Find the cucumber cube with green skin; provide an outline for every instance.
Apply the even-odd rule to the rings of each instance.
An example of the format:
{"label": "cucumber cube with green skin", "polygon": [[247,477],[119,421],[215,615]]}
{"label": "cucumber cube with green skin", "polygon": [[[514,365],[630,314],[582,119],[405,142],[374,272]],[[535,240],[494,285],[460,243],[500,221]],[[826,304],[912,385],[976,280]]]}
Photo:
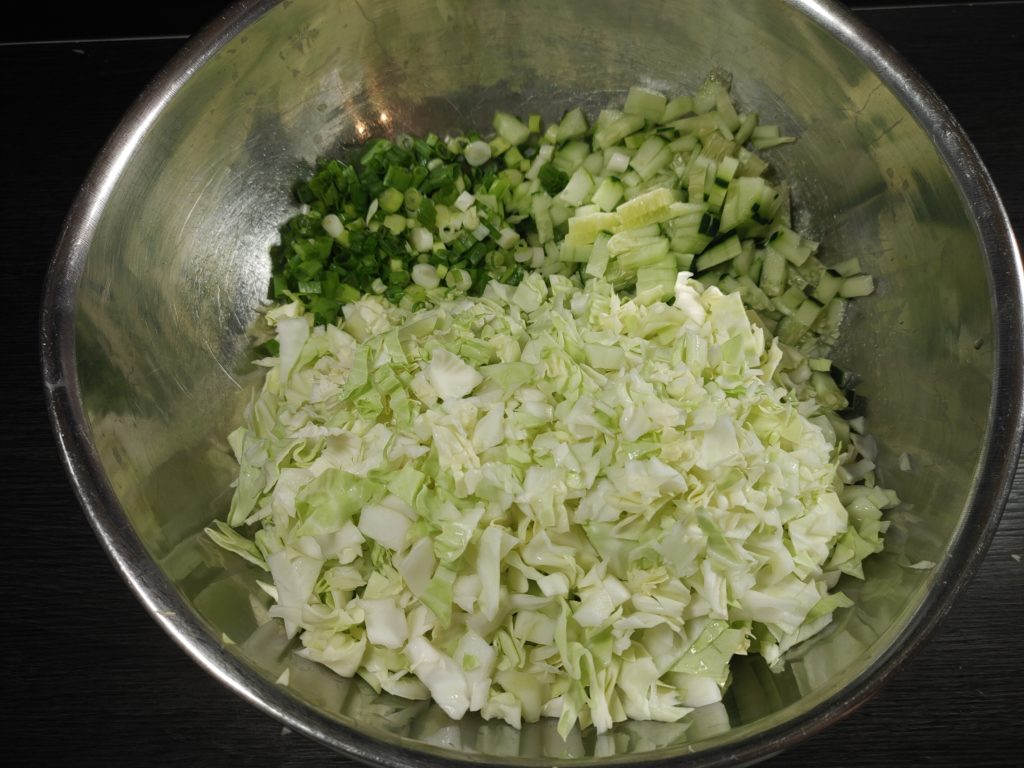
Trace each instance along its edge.
{"label": "cucumber cube with green skin", "polygon": [[844,281],[843,277],[832,270],[827,270],[820,276],[819,281],[812,294],[814,298],[823,304],[830,302],[838,293]]}
{"label": "cucumber cube with green skin", "polygon": [[724,263],[742,254],[742,246],[738,237],[734,235],[728,239],[709,249],[697,257],[694,265],[697,272],[701,272]]}

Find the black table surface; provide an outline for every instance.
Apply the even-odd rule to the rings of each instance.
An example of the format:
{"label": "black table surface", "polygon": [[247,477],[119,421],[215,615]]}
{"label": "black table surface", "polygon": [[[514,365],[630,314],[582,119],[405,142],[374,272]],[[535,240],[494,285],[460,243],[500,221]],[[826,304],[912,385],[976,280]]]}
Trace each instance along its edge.
{"label": "black table surface", "polygon": [[[49,427],[38,370],[37,318],[42,280],[63,217],[96,152],[134,97],[193,31],[217,10],[216,3],[172,3],[141,20],[141,2],[134,16],[96,13],[97,3],[80,3],[72,13],[39,5],[29,11],[30,22],[0,30],[0,146],[4,182],[0,187],[0,230],[4,244],[4,324],[14,335],[0,353],[6,372],[2,389],[4,454],[0,501],[7,521],[0,550],[5,753],[33,756],[33,762],[126,765],[353,765],[350,761],[288,731],[216,683],[158,628],[115,573],[79,509],[63,471]],[[1018,464],[1018,478],[994,541],[974,580],[932,638],[874,699],[843,721],[764,764],[771,766],[1024,766],[1024,667],[1021,640],[1024,620],[1024,471]],[[1024,218],[1024,2],[852,4],[859,16],[891,43],[924,75],[966,128],[995,179],[1020,239]]]}

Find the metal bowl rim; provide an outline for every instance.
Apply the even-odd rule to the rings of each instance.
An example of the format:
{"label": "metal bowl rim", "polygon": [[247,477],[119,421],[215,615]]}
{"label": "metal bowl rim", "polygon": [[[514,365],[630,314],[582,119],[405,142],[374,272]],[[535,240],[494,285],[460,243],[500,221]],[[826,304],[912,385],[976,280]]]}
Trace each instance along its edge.
{"label": "metal bowl rim", "polygon": [[[74,344],[77,289],[96,225],[123,168],[148,127],[196,70],[281,0],[238,0],[187,42],[150,83],[122,119],[99,154],[68,213],[50,265],[41,305],[40,330],[42,372],[50,419],[66,471],[87,518],[119,573],[163,630],[203,668],[239,696],[296,731],[368,763],[406,768],[452,764],[452,753],[408,749],[395,742],[379,740],[344,725],[307,706],[227,652],[145,550],[105,476],[82,409]],[[1024,278],[1011,224],[989,174],[971,142],[944,103],[898,53],[833,0],[779,0],[817,23],[854,53],[885,83],[935,143],[971,214],[987,260],[992,310],[994,379],[985,446],[960,529],[932,589],[899,637],[854,682],[807,712],[739,742],[720,744],[689,755],[688,765],[701,768],[748,763],[786,749],[844,717],[868,700],[925,641],[969,582],[994,535],[1013,480],[1024,427]],[[680,764],[678,757],[629,758],[621,764],[651,768]],[[594,759],[595,765],[614,766],[613,760]],[[523,765],[487,760],[488,765]]]}

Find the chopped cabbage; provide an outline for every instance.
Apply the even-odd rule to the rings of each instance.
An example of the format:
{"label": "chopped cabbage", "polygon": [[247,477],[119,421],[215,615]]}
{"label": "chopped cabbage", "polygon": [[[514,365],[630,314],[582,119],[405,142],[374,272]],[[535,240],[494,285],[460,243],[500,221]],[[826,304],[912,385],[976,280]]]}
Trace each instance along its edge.
{"label": "chopped cabbage", "polygon": [[[881,549],[881,510],[897,503],[894,493],[866,485],[844,485],[840,469],[859,458],[838,417],[817,401],[805,359],[752,323],[738,295],[703,286],[682,272],[670,302],[623,299],[601,278],[581,286],[564,277],[528,274],[517,288],[492,282],[479,298],[436,291],[432,304],[415,311],[369,295],[347,305],[339,325],[317,326],[299,303],[270,312],[280,349],[243,426],[230,437],[241,470],[228,522],[209,530],[215,542],[271,573],[272,611],[302,643],[302,654],[345,676],[359,675],[375,688],[413,697],[431,696],[451,718],[472,711],[516,725],[554,716],[563,737],[577,724],[603,732],[624,719],[673,721],[722,697],[733,655],[759,653],[777,667],[787,649],[824,627],[848,600],[833,588],[841,573],[860,576],[863,558]],[[665,201],[635,199],[637,217],[655,217]]]}

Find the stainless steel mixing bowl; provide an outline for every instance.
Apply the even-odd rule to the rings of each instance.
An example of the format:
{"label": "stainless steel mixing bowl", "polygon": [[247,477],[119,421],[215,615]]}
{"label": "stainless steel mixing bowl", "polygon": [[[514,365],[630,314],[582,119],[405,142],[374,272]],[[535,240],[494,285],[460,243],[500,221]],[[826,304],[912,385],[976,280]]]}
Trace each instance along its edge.
{"label": "stainless steel mixing bowl", "polygon": [[[810,0],[474,0],[252,0],[236,5],[190,42],[145,92],[109,141],[71,211],[51,269],[42,318],[43,364],[56,434],[82,506],[118,569],[164,629],[212,675],[289,727],[370,762],[393,765],[585,763],[735,765],[765,757],[832,722],[866,700],[931,630],[969,577],[995,529],[1015,465],[1022,428],[1022,311],[1020,262],[1005,213],[976,153],[943,104],[895,55],[835,4]],[[822,243],[825,260],[859,256],[880,287],[849,316],[839,362],[861,375],[886,480],[909,504],[894,514],[886,552],[870,560],[866,582],[847,586],[858,606],[842,613],[832,630],[804,646],[781,675],[771,675],[753,659],[735,666],[733,686],[723,705],[699,710],[679,724],[623,723],[601,739],[586,731],[563,742],[546,721],[515,731],[501,723],[451,722],[430,705],[376,697],[365,686],[293,659],[277,622],[258,623],[265,610],[252,568],[208,542],[201,529],[226,511],[234,468],[225,440],[254,383],[245,333],[265,294],[276,227],[295,209],[289,188],[315,159],[370,134],[485,128],[495,108],[554,116],[578,102],[593,110],[614,102],[634,83],[687,93],[716,65],[734,73],[737,101],[801,138],[794,146],[769,153],[780,174],[793,181],[800,224]],[[914,471],[898,472],[896,456],[909,453]],[[274,683],[285,664],[292,668],[289,686]],[[907,568],[920,560],[937,563],[931,570]]]}

